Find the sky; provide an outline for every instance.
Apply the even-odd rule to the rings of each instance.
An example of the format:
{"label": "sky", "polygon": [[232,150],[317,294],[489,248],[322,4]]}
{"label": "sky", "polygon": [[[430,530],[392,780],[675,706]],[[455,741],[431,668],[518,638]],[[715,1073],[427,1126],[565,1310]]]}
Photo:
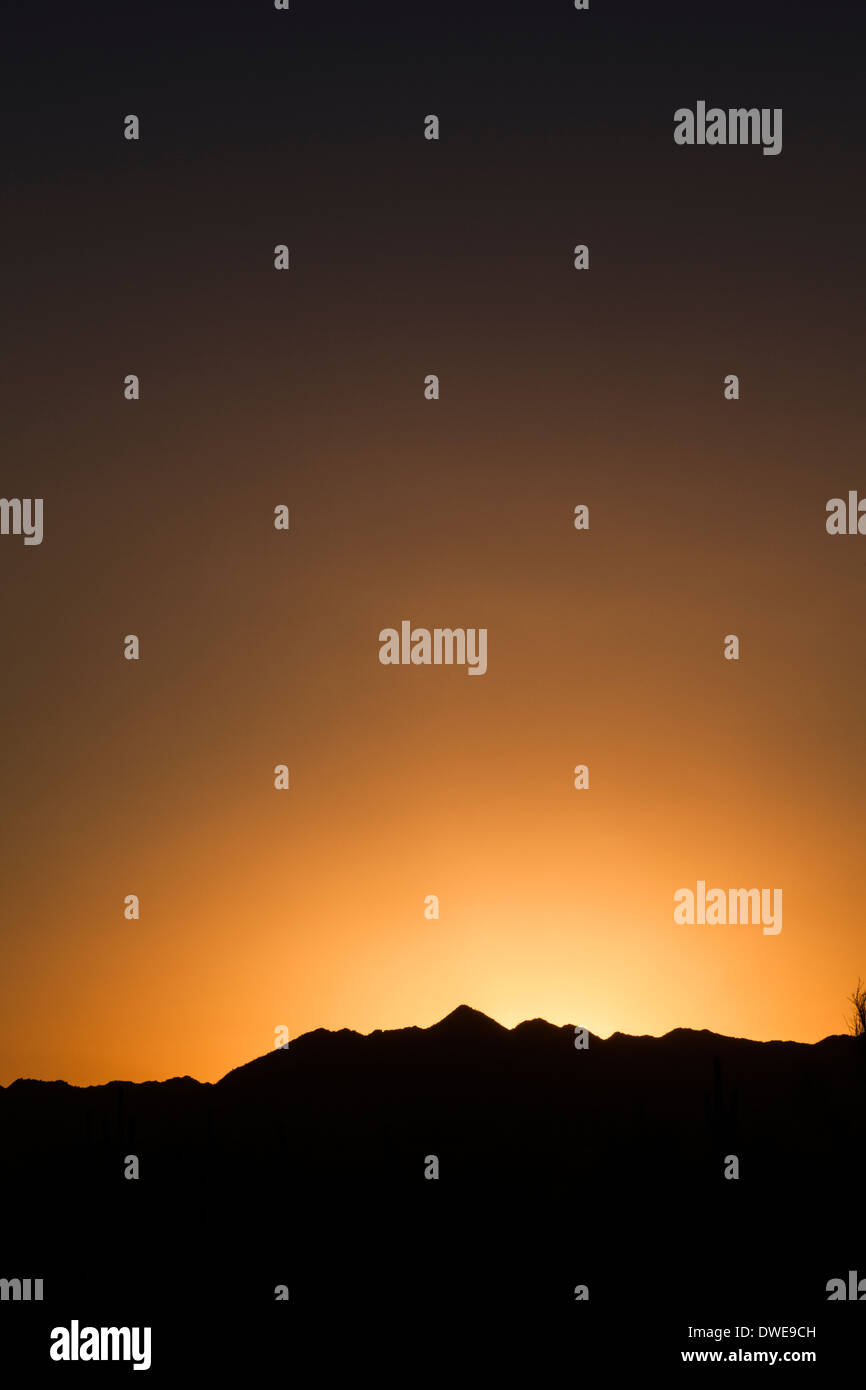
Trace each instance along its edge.
{"label": "sky", "polygon": [[[691,5],[478,4],[420,8],[295,3],[287,14],[241,3],[123,10],[11,6],[13,140],[6,168],[3,496],[44,498],[43,544],[0,535],[4,832],[0,845],[0,1084],[25,1075],[84,1084],[188,1074],[207,1081],[274,1046],[275,1029],[425,1027],[464,1002],[511,1026],[526,1018],[655,1036],[677,1027],[810,1042],[846,1029],[846,1000],[866,968],[861,889],[864,818],[864,537],[827,535],[826,502],[866,486],[862,457],[862,208],[855,195],[859,122],[851,14],[802,6],[733,4],[697,18]],[[673,111],[697,103],[783,109],[783,149],[677,147]],[[381,665],[378,633],[401,624],[488,629],[488,670]],[[784,926],[675,924],[673,894],[701,879],[710,886],[783,889]],[[122,138],[127,113],[140,115],[140,140]],[[290,270],[274,270],[274,245],[290,246]],[[124,400],[126,374],[140,375],[141,399]],[[574,245],[589,246],[589,270],[574,270]],[[276,505],[290,507],[290,530],[273,529]],[[740,660],[723,658],[726,635],[740,636]],[[439,114],[440,140],[424,140],[427,114]],[[123,917],[127,894],[140,896],[140,920]],[[140,661],[122,657],[130,633],[140,637]],[[440,376],[440,399],[424,399],[427,374]],[[739,375],[740,399],[724,399],[727,374]],[[576,505],[589,506],[589,530],[573,528]],[[589,789],[574,790],[575,765],[589,767]],[[273,788],[280,763],[290,767],[289,791]]]}

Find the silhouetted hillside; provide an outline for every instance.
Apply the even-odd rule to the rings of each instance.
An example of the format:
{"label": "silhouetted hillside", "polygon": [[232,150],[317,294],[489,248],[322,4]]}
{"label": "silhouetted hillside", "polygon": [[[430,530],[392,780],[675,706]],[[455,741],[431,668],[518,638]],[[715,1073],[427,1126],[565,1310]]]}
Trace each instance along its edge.
{"label": "silhouetted hillside", "polygon": [[[225,1284],[227,1309],[246,1299],[244,1317],[260,1317],[277,1284],[291,1286],[292,1316],[332,1315],[350,1289],[353,1309],[439,1309],[444,1317],[505,1304],[575,1315],[575,1287],[589,1286],[595,1331],[610,1327],[624,1305],[647,1328],[677,1287],[683,1322],[755,1316],[814,1320],[826,1306],[826,1280],[866,1264],[860,1216],[866,1108],[866,1057],[856,1039],[837,1035],[817,1043],[757,1042],[679,1028],[661,1038],[616,1035],[576,1049],[574,1028],[531,1019],[510,1030],[463,1005],[431,1027],[371,1032],[317,1030],[229,1072],[215,1085],[187,1078],[75,1088],[63,1082],[20,1080],[0,1091],[0,1183],[14,1195],[4,1244],[6,1265],[51,1278],[53,1288],[86,1287],[94,1300],[110,1298],[118,1231],[136,1253],[123,1278],[172,1319],[195,1296],[215,1300]],[[72,1241],[57,1213],[79,1213],[88,1239]],[[139,1177],[123,1176],[130,1155],[138,1159]],[[725,1177],[734,1156],[740,1175]]]}
{"label": "silhouetted hillside", "polygon": [[629,1191],[685,1183],[697,1189],[723,1185],[723,1160],[731,1152],[740,1160],[740,1191],[799,1184],[805,1164],[840,1187],[856,1181],[864,1134],[862,1051],[852,1037],[830,1037],[815,1045],[787,1042],[763,1043],[680,1029],[661,1037],[589,1036],[587,1048],[575,1048],[575,1028],[532,1019],[511,1030],[463,1005],[431,1027],[371,1032],[315,1030],[230,1072],[213,1086],[187,1077],[137,1084],[121,1081],[78,1089],[62,1082],[18,1081],[0,1092],[0,1119],[7,1137],[2,1160],[7,1182],[44,1171],[78,1171],[83,1182],[118,1177],[119,1151],[137,1153],[144,1183],[177,1184],[187,1175],[257,1172],[279,1161],[306,1183],[338,1182],[347,1174],[376,1187],[413,1189],[423,1178],[425,1154],[437,1154],[443,1188],[464,1190],[542,1179],[546,1187],[627,1182]]}

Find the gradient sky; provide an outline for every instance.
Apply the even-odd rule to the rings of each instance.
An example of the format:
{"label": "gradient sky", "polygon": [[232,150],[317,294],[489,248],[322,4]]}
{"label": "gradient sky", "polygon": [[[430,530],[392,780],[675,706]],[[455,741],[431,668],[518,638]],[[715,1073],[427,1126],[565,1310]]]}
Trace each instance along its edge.
{"label": "gradient sky", "polygon": [[[826,500],[866,486],[862,449],[862,210],[855,206],[858,70],[843,8],[805,6],[732,4],[697,20],[693,6],[518,4],[441,5],[429,16],[393,4],[298,4],[287,15],[244,4],[92,10],[89,31],[69,6],[12,7],[16,138],[7,163],[3,496],[45,498],[44,544],[0,536],[4,834],[0,843],[0,1083],[25,1075],[84,1083],[190,1074],[209,1080],[273,1046],[274,1028],[426,1026],[464,1001],[510,1025],[535,1015],[609,1032],[661,1033],[678,1026],[808,1042],[845,1029],[846,998],[866,969],[861,883],[864,822],[864,538],[826,535]],[[672,112],[697,102],[784,108],[784,150],[676,148]],[[488,672],[380,666],[377,632],[406,618],[420,626],[488,627]],[[675,926],[672,893],[702,878],[711,886],[783,888],[784,928]],[[141,375],[142,400],[122,400],[126,373]],[[721,658],[726,633],[741,636],[740,663]],[[123,636],[140,635],[142,660],[122,660]],[[140,143],[121,138],[127,112],[141,116]],[[590,245],[590,272],[572,269],[574,243]],[[291,271],[271,269],[277,242],[291,246]],[[292,531],[273,531],[275,504],[290,505]],[[290,765],[291,791],[273,791],[274,764]],[[123,920],[125,894],[141,896],[141,921]],[[438,145],[422,139],[429,111],[443,122]],[[590,765],[590,791],[573,791],[572,768]],[[440,374],[441,400],[423,400],[427,373]],[[578,502],[590,505],[590,532],[571,526]],[[728,372],[740,375],[741,400],[722,399]],[[440,921],[422,915],[429,893],[441,898]]]}

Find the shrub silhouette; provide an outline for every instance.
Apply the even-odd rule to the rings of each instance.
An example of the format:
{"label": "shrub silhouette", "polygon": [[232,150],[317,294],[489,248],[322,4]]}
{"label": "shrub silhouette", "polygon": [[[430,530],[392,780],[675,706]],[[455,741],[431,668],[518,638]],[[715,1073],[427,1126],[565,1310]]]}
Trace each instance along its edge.
{"label": "shrub silhouette", "polygon": [[856,1038],[866,1040],[866,988],[858,977],[857,986],[848,1001],[853,1005],[853,1012],[849,1020],[849,1029]]}

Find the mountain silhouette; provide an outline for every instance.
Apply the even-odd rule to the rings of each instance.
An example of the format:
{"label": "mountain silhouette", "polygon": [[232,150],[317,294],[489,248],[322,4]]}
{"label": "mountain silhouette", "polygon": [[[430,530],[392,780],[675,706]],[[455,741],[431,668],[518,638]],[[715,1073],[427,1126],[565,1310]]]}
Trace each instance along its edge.
{"label": "mountain silhouette", "polygon": [[[829,1278],[866,1265],[860,1221],[866,1113],[865,1049],[853,1036],[830,1036],[815,1044],[731,1038],[703,1030],[675,1029],[661,1037],[614,1035],[576,1048],[576,1028],[532,1018],[510,1029],[464,1004],[433,1025],[370,1032],[316,1029],[207,1083],[188,1077],[76,1087],[61,1081],[17,1080],[0,1091],[0,1184],[9,1202],[4,1240],[5,1277],[22,1268],[60,1288],[83,1288],[94,1306],[112,1300],[119,1238],[134,1252],[123,1283],[170,1321],[180,1354],[188,1336],[177,1312],[198,1300],[210,1320],[221,1296],[229,1319],[242,1299],[249,1318],[259,1318],[276,1285],[291,1286],[293,1314],[339,1316],[347,1298],[369,1318],[433,1309],[445,1319],[473,1310],[501,1318],[503,1307],[574,1310],[574,1287],[592,1286],[596,1335],[614,1337],[623,1306],[651,1337],[675,1289],[692,1322],[771,1315],[815,1323]],[[260,1333],[282,1365],[279,1325],[264,1322]],[[59,1214],[77,1214],[88,1239],[73,1242]],[[131,1155],[138,1161],[138,1177],[123,1176]]]}
{"label": "mountain silhouette", "polygon": [[659,1038],[615,1033],[606,1040],[590,1034],[586,1048],[575,1047],[577,1029],[534,1019],[510,1029],[463,1004],[432,1026],[358,1032],[317,1029],[230,1071],[214,1084],[183,1077],[140,1083],[121,1081],[79,1088],[60,1081],[18,1080],[0,1091],[0,1125],[7,1137],[0,1163],[6,1182],[55,1181],[57,1164],[86,1184],[117,1170],[117,1148],[138,1153],[150,1183],[178,1184],[207,1155],[206,1171],[236,1183],[277,1157],[306,1185],[344,1185],[347,1173],[378,1192],[415,1191],[426,1153],[435,1153],[452,1189],[467,1194],[526,1181],[567,1192],[576,1179],[603,1189],[622,1184],[631,1194],[666,1189],[724,1192],[723,1161],[732,1152],[744,1168],[752,1197],[801,1186],[804,1165],[838,1189],[854,1188],[864,1137],[863,1049],[853,1037],[831,1036],[816,1044],[731,1038],[703,1030],[676,1029]]}

